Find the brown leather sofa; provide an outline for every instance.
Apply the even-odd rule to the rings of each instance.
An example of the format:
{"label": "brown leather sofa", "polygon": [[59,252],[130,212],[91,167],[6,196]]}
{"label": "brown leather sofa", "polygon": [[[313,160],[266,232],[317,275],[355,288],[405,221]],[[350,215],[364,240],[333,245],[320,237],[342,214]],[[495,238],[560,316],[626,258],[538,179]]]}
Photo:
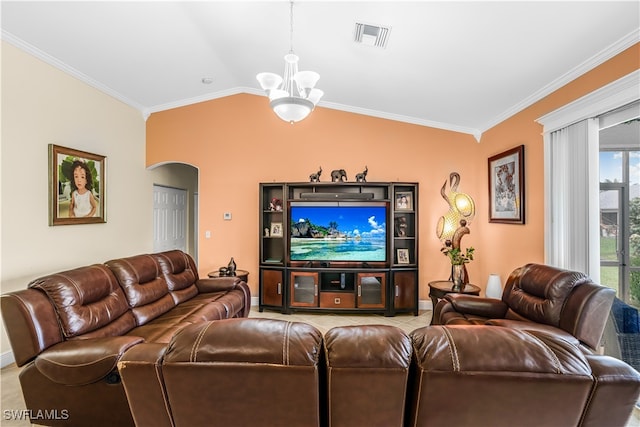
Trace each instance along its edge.
{"label": "brown leather sofa", "polygon": [[501,300],[453,293],[447,295],[435,305],[432,325],[495,325],[528,330],[538,330],[559,336],[570,342],[581,347],[585,352],[590,353],[598,349],[615,294],[614,290],[596,284],[588,277],[581,273],[539,264],[528,264],[513,271],[506,282]]}
{"label": "brown leather sofa", "polygon": [[47,425],[94,426],[133,426],[133,420],[116,365],[125,351],[144,343],[156,343],[163,348],[184,326],[211,320],[248,316],[250,306],[250,292],[247,284],[234,277],[218,279],[200,279],[193,259],[182,251],[170,251],[162,253],[134,256],[49,275],[30,282],[27,289],[5,294],[0,298],[3,319],[17,365],[24,366],[19,377],[27,409],[38,418],[33,421]]}
{"label": "brown leather sofa", "polygon": [[140,426],[208,427],[299,426],[361,427],[366,426],[402,427],[553,426],[607,427],[624,426],[640,393],[640,374],[623,362],[608,356],[586,355],[577,347],[557,336],[540,331],[526,331],[494,326],[429,326],[415,330],[408,336],[398,328],[380,325],[350,326],[331,329],[324,337],[313,326],[279,320],[250,318],[207,322],[186,327],[175,336],[167,348],[152,344],[136,345],[125,353],[118,365],[136,423]]}

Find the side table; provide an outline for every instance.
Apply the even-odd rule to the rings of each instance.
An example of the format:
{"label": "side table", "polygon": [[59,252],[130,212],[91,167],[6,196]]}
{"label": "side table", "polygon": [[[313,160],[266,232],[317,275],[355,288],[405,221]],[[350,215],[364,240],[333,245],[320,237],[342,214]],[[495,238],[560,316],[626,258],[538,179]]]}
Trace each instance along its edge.
{"label": "side table", "polygon": [[[429,296],[431,299],[433,307],[434,314],[436,305],[440,299],[444,298],[445,295],[449,293],[458,293],[463,294],[474,295],[478,296],[481,290],[478,286],[471,284],[466,284],[461,291],[453,291],[453,282],[449,281],[433,281],[428,283],[429,287]],[[431,324],[433,324],[433,315],[432,317]]]}
{"label": "side table", "polygon": [[[248,283],[248,278],[249,272],[245,270],[236,269],[235,273],[235,277],[237,277],[244,281],[244,282]],[[210,278],[229,277],[227,276],[220,276],[220,272],[216,270],[209,273],[208,272],[208,277]]]}

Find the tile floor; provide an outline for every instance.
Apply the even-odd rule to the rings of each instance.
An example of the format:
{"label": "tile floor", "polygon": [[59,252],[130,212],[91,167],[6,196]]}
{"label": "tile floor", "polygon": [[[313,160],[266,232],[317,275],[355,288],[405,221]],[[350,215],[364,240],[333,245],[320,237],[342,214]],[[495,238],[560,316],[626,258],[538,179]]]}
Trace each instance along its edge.
{"label": "tile floor", "polygon": [[[420,327],[428,325],[431,319],[431,310],[420,311],[419,315],[404,314],[393,317],[385,317],[381,315],[349,315],[302,313],[285,315],[275,312],[265,311],[261,313],[253,306],[249,317],[280,319],[309,323],[317,328],[323,333],[336,326],[374,324],[382,324],[396,326],[408,333]],[[25,408],[18,379],[20,368],[13,364],[0,370],[0,379],[1,397],[0,408],[1,412],[0,421],[0,426],[16,427],[33,426],[28,421],[7,419],[7,411],[18,411]],[[636,408],[626,427],[640,427],[640,409]]]}

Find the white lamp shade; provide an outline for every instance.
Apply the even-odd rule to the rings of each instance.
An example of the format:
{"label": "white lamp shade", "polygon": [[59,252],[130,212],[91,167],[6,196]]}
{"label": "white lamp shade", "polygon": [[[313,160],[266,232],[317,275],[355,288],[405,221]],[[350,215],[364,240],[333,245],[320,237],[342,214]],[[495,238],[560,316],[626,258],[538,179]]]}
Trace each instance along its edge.
{"label": "white lamp shade", "polygon": [[305,99],[294,97],[283,97],[272,101],[270,104],[275,113],[283,120],[292,123],[302,120],[308,116],[314,107],[313,103]]}
{"label": "white lamp shade", "polygon": [[324,94],[323,90],[317,89],[312,89],[309,94],[308,98],[307,99],[312,102],[314,106],[317,104]]}
{"label": "white lamp shade", "polygon": [[295,74],[293,78],[301,92],[304,91],[305,93],[309,90],[314,88],[316,84],[320,77],[318,73],[311,71],[300,71]]}
{"label": "white lamp shade", "polygon": [[282,77],[274,73],[264,72],[257,74],[256,78],[261,86],[263,90],[270,91],[278,88],[283,81]]}
{"label": "white lamp shade", "polygon": [[485,293],[488,298],[501,299],[502,295],[502,286],[500,277],[496,274],[490,274],[487,283]]}

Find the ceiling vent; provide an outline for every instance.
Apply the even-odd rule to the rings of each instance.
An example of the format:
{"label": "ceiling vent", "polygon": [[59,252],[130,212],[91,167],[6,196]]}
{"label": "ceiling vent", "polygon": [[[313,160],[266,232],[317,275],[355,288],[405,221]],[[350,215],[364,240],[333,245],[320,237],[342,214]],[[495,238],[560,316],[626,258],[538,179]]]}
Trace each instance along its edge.
{"label": "ceiling vent", "polygon": [[383,26],[363,23],[356,23],[355,28],[354,39],[356,43],[360,43],[366,45],[384,48],[386,47],[391,28]]}

